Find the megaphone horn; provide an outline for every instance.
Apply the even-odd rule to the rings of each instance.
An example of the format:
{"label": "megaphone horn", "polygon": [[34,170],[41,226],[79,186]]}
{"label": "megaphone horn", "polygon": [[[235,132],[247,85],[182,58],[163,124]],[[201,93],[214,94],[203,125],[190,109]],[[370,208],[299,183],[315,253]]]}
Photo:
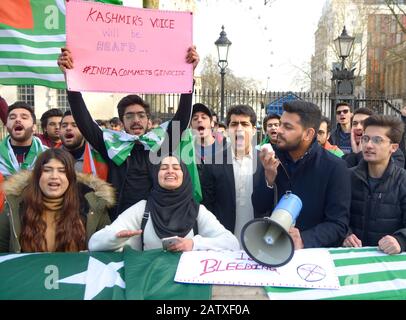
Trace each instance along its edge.
{"label": "megaphone horn", "polygon": [[270,217],[260,218],[254,219],[245,224],[241,233],[241,242],[243,247],[246,252],[252,259],[260,264],[270,267],[278,267],[287,264],[292,258],[294,254],[294,244],[289,232],[290,227],[294,224],[302,208],[302,203],[299,197],[289,192],[287,192],[281,199],[273,211]]}

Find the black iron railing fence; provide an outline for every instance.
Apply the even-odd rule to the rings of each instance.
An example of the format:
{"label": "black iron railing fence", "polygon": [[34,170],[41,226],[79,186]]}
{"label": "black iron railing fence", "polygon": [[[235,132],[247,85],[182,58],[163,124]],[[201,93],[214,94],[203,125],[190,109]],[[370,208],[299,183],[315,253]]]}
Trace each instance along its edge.
{"label": "black iron railing fence", "polygon": [[[242,91],[244,90],[230,91],[225,90],[225,108],[226,110],[231,106],[238,104],[246,104],[252,106],[256,113],[258,118],[258,126],[260,127],[267,111],[267,106],[271,103],[279,100],[289,95],[293,95],[300,99],[314,103],[320,107],[323,115],[331,118],[331,110],[336,101],[329,93],[309,92],[276,92],[254,91]],[[143,95],[143,98],[149,102],[151,106],[152,116],[160,118],[164,121],[171,119],[177,109],[180,97],[180,94],[157,94],[153,95]],[[400,114],[400,105],[395,103],[393,99],[388,99],[384,97],[378,98],[370,98],[360,95],[352,98],[351,102],[355,109],[362,107],[366,107],[371,109],[378,113],[383,114],[397,115]],[[205,104],[215,112],[216,112],[220,119],[220,105],[221,95],[219,90],[195,90],[194,93],[193,103],[200,102]],[[5,127],[0,124],[0,138],[2,139],[7,132]],[[37,127],[41,128],[38,122]],[[406,102],[406,98],[402,100]]]}

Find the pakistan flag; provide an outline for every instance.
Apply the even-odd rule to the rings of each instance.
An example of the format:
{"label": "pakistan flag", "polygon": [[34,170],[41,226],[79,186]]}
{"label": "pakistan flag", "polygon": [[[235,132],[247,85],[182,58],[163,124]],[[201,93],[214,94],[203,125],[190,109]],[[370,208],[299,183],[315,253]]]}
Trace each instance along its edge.
{"label": "pakistan flag", "polygon": [[0,255],[0,300],[121,300],[125,299],[136,300],[161,299],[211,299],[211,285],[178,284],[173,281],[181,253],[173,253],[157,250],[138,252],[126,247],[123,252],[44,253],[24,254],[6,254]]}
{"label": "pakistan flag", "polygon": [[125,282],[123,277],[124,273],[124,266],[122,253],[54,253],[50,254],[44,253],[36,254],[12,254],[0,256],[0,299],[34,299],[38,300],[51,299],[67,300],[71,299],[76,300],[83,299],[87,300],[112,299],[124,299]]}

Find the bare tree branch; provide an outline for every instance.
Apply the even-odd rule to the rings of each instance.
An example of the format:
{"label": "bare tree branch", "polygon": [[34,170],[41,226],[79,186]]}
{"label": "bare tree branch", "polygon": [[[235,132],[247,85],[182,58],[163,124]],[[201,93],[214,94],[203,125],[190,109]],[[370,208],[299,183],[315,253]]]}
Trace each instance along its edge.
{"label": "bare tree branch", "polygon": [[[406,13],[404,9],[396,2],[393,0],[385,0],[385,2],[387,6],[391,12],[393,17],[395,18],[397,23],[400,27],[403,33],[406,33],[406,27],[402,22],[402,16],[406,15]],[[396,11],[398,10],[399,12]],[[400,12],[401,14],[398,13]]]}

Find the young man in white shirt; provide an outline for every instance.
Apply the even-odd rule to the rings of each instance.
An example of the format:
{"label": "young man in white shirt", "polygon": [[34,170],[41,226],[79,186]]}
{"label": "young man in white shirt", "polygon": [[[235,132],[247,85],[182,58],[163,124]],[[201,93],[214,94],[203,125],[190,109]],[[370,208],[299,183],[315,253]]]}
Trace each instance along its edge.
{"label": "young man in white shirt", "polygon": [[257,119],[255,112],[250,106],[244,105],[238,105],[229,109],[227,114],[226,121],[228,129],[228,134],[231,143],[223,152],[223,157],[220,162],[210,165],[205,165],[203,169],[202,179],[203,203],[210,211],[214,213],[218,220],[240,240],[241,229],[247,222],[257,216],[253,208],[251,201],[251,197],[254,181],[257,177],[256,170],[259,162],[256,151],[253,148],[253,141],[256,136],[256,128],[255,126]]}

